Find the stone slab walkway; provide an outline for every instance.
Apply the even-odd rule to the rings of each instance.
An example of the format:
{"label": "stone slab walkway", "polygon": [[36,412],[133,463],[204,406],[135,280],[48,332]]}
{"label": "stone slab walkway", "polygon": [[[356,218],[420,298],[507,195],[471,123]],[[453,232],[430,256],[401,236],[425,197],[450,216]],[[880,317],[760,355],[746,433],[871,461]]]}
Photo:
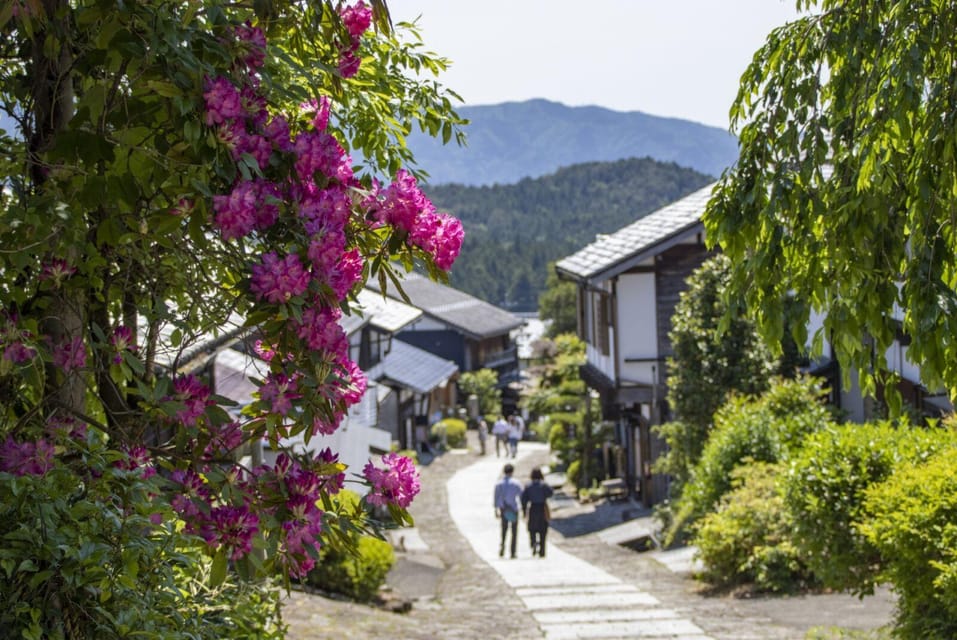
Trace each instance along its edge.
{"label": "stone slab walkway", "polygon": [[[624,638],[700,640],[713,640],[689,619],[666,607],[650,593],[622,580],[550,543],[545,558],[532,556],[523,522],[519,523],[519,558],[499,558],[499,522],[494,518],[493,499],[494,484],[501,475],[504,460],[486,457],[456,473],[447,483],[449,510],[452,520],[480,558],[498,573],[539,623],[543,637],[549,640],[600,638]],[[547,451],[546,444],[522,443],[516,463]]]}

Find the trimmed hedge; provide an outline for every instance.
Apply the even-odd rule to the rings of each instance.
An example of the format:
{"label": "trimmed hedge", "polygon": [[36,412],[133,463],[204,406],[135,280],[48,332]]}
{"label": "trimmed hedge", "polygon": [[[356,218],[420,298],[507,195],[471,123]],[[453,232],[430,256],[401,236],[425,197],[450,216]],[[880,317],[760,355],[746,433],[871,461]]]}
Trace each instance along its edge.
{"label": "trimmed hedge", "polygon": [[463,420],[456,418],[446,418],[432,425],[430,433],[432,437],[441,440],[443,432],[445,436],[445,442],[449,448],[463,448],[467,447],[466,431],[467,431],[467,423]]}

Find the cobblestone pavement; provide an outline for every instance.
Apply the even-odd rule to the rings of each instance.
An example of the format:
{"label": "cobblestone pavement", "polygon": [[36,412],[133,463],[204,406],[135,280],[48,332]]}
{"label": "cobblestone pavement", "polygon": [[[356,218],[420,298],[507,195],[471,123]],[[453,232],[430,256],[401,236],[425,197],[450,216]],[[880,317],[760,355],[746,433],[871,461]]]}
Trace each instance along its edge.
{"label": "cobblestone pavement", "polygon": [[[295,592],[289,595],[283,608],[291,640],[317,640],[346,637],[350,640],[394,639],[452,639],[475,640],[543,638],[550,628],[548,638],[560,637],[555,628],[544,624],[541,611],[537,620],[526,603],[535,600],[535,592],[519,588],[525,602],[495,568],[478,555],[450,518],[446,483],[454,474],[479,460],[474,442],[471,450],[447,453],[422,468],[422,490],[411,510],[427,554],[402,553],[389,582],[406,596],[417,598],[411,611],[401,615],[366,606]],[[886,594],[863,602],[848,596],[812,596],[805,598],[766,598],[746,600],[702,595],[699,584],[668,569],[655,552],[640,553],[600,540],[599,531],[622,522],[622,512],[630,507],[627,502],[583,506],[572,500],[556,500],[548,546],[570,553],[633,590],[653,593],[661,609],[681,620],[692,621],[700,633],[668,636],[722,640],[800,640],[809,628],[836,625],[870,629],[889,621],[893,602]],[[516,477],[525,480],[532,467],[548,463],[548,454],[542,447],[527,447],[516,463]],[[549,562],[553,559],[515,561],[519,563]],[[476,487],[477,492],[489,493],[490,487]],[[487,516],[493,520],[491,504]]]}

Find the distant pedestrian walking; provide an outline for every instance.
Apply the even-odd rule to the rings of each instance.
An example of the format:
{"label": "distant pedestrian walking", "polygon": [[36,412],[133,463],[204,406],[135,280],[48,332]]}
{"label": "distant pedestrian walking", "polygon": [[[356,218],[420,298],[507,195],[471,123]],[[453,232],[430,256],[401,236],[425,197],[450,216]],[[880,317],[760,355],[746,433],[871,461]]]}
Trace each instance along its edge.
{"label": "distant pedestrian walking", "polygon": [[533,556],[545,557],[545,542],[550,518],[550,514],[547,500],[554,494],[552,488],[544,482],[542,471],[536,467],[531,471],[531,481],[523,490],[521,496],[522,512],[526,520],[530,538],[530,543]]}
{"label": "distant pedestrian walking", "polygon": [[511,528],[511,539],[510,552],[511,558],[517,558],[517,529],[519,510],[519,500],[523,490],[522,485],[512,477],[514,470],[513,464],[505,464],[503,471],[503,478],[496,484],[494,494],[494,504],[496,516],[501,521],[501,534],[499,552],[500,557],[504,556],[508,529]]}
{"label": "distant pedestrian walking", "polygon": [[478,436],[480,447],[480,453],[482,456],[486,455],[486,445],[489,434],[488,425],[484,419],[480,419],[478,426]]}
{"label": "distant pedestrian walking", "polygon": [[508,444],[508,452],[514,459],[517,455],[518,442],[522,439],[524,432],[524,423],[519,416],[513,415],[509,417],[508,424],[507,438]]}
{"label": "distant pedestrian walking", "polygon": [[509,425],[501,414],[498,419],[494,424],[492,429],[492,433],[495,437],[496,455],[498,458],[500,455],[500,449],[503,449],[507,458],[508,454],[507,437]]}

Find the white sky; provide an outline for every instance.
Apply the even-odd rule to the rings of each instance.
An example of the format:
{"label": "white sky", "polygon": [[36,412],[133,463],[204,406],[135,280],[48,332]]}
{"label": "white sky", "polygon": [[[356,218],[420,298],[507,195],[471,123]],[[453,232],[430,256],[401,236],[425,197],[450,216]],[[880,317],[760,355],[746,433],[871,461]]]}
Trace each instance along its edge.
{"label": "white sky", "polygon": [[690,120],[727,129],[728,111],[735,97],[739,78],[769,32],[798,15],[792,0],[386,0],[394,22],[411,21],[417,17],[425,48],[451,60],[452,66],[439,80],[462,96],[467,106],[544,98],[571,106],[596,105],[620,111],[635,111]]}

